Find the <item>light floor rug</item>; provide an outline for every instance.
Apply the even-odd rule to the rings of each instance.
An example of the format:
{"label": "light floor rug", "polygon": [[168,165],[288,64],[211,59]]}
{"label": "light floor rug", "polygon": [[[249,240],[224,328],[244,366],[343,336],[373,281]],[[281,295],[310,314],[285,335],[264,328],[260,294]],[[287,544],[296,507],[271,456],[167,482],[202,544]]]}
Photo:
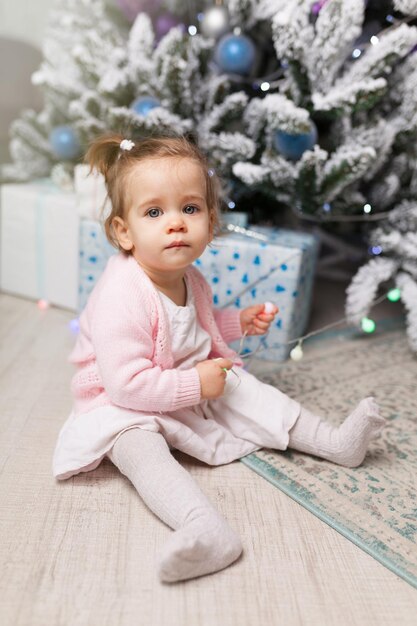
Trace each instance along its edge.
{"label": "light floor rug", "polygon": [[412,585],[417,586],[417,357],[410,351],[403,329],[383,332],[379,335],[354,337],[341,334],[331,340],[317,341],[306,346],[304,360],[297,362],[287,362],[271,372],[256,375],[261,379],[299,400],[304,406],[324,416],[334,424],[340,423],[362,397],[374,395],[388,424],[380,439],[372,443],[363,465],[354,469],[347,469],[317,458],[289,450],[282,452],[265,449],[244,457],[241,461]]}

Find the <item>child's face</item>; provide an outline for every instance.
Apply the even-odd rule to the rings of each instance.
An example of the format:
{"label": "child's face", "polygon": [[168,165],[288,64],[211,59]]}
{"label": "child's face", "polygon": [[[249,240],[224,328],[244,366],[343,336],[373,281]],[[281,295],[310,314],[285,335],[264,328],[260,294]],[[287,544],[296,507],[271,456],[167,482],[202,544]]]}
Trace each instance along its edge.
{"label": "child's face", "polygon": [[183,158],[168,157],[146,160],[133,167],[129,175],[127,213],[124,219],[116,217],[112,223],[118,240],[123,249],[132,251],[133,256],[144,269],[150,272],[177,272],[184,269],[200,256],[212,238],[211,222],[206,201],[206,189],[205,180],[200,166],[194,160]]}

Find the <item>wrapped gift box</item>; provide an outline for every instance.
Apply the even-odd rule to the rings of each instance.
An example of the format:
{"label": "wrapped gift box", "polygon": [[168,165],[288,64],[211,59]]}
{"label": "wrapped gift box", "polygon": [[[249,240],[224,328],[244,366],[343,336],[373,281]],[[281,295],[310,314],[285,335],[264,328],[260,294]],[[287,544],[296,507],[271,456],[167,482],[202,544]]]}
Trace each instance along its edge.
{"label": "wrapped gift box", "polygon": [[1,187],[1,230],[0,287],[5,291],[29,298],[46,300],[52,304],[71,309],[76,309],[78,301],[78,266],[79,220],[76,208],[76,196],[70,192],[63,192],[48,179],[25,184],[6,184]]}
{"label": "wrapped gift box", "polygon": [[85,307],[88,297],[105,267],[108,259],[116,251],[107,240],[104,232],[103,221],[111,208],[105,185],[104,177],[96,171],[91,172],[89,165],[79,165],[74,168],[74,184],[77,201],[77,210],[80,217],[80,230],[78,293],[78,310],[81,311]]}
{"label": "wrapped gift box", "polygon": [[88,297],[105,267],[109,258],[112,254],[116,253],[116,249],[109,243],[105,235],[102,224],[94,220],[86,219],[80,220],[80,238],[79,261],[79,293],[78,308],[81,312],[87,301]]}
{"label": "wrapped gift box", "polygon": [[[213,292],[214,304],[219,307],[232,306],[242,309],[253,304],[271,301],[279,307],[279,311],[266,336],[245,337],[242,354],[248,354],[258,349],[255,357],[270,360],[285,360],[295,344],[287,343],[303,334],[307,325],[310,307],[315,266],[318,252],[318,240],[310,234],[290,230],[251,226],[250,229],[238,229],[242,233],[235,232],[216,238],[200,258],[195,263],[210,284]],[[231,346],[237,350],[241,342],[236,342]]]}

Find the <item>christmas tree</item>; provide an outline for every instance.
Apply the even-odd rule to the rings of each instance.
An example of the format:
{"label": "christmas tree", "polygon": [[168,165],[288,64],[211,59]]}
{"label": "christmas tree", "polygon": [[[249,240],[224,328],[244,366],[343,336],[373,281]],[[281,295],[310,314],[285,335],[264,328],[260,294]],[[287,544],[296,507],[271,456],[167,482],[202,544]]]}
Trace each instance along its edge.
{"label": "christmas tree", "polygon": [[[22,180],[49,175],[70,177],[88,142],[103,131],[116,130],[133,139],[160,133],[192,133],[209,156],[210,162],[223,181],[225,207],[248,211],[253,221],[261,220],[279,224],[289,212],[331,230],[349,221],[364,236],[374,241],[392,227],[389,254],[395,249],[395,260],[387,261],[387,274],[404,284],[404,274],[415,284],[415,240],[408,244],[414,251],[392,243],[398,234],[398,215],[409,214],[417,199],[417,28],[413,25],[417,14],[417,0],[229,0],[212,2],[167,0],[56,0],[44,46],[44,61],[32,79],[43,91],[45,104],[42,112],[27,111],[12,124],[10,150],[14,162],[1,168],[2,180]],[[362,292],[363,306],[371,304],[363,295],[370,280],[375,292],[382,279],[379,270],[372,273],[370,267],[382,267],[382,257],[356,278],[350,294]],[[369,229],[379,219],[381,224],[374,233]],[[408,297],[407,306],[417,307]]]}
{"label": "christmas tree", "polygon": [[386,15],[385,28],[378,32],[379,22],[372,18],[372,3],[361,0],[263,0],[233,0],[209,7],[201,2],[187,2],[187,13],[181,12],[181,1],[105,0],[56,0],[44,46],[44,61],[32,80],[44,90],[45,107],[39,114],[28,110],[12,125],[10,149],[14,163],[3,168],[3,177],[21,180],[49,174],[56,163],[65,163],[68,169],[78,160],[87,142],[99,133],[118,129],[132,137],[163,131],[194,132],[226,184],[226,199],[245,208],[260,197],[278,216],[282,206],[326,220],[342,215],[384,211],[415,195],[417,72],[417,57],[412,51],[417,42],[417,28],[406,23],[398,12],[417,13],[417,0],[395,0],[392,14],[379,4],[378,15]]}

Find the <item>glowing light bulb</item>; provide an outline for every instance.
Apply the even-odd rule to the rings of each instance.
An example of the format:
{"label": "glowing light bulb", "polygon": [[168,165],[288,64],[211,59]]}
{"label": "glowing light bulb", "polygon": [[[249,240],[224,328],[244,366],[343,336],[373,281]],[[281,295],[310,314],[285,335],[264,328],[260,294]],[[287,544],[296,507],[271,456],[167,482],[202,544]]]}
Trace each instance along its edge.
{"label": "glowing light bulb", "polygon": [[359,58],[362,53],[362,52],[359,48],[355,48],[352,53],[352,57],[356,59],[357,58]]}
{"label": "glowing light bulb", "polygon": [[379,42],[379,38],[375,35],[373,35],[370,39],[370,43],[373,45],[377,45]]}
{"label": "glowing light bulb", "polygon": [[295,361],[300,361],[303,357],[303,352],[301,343],[298,344],[292,349],[290,353],[290,358]]}
{"label": "glowing light bulb", "polygon": [[195,25],[191,25],[188,27],[188,31],[191,36],[193,36],[197,34],[197,29]]}
{"label": "glowing light bulb", "polygon": [[76,334],[79,332],[80,328],[79,323],[79,319],[77,318],[75,318],[71,320],[68,325],[72,333]]}
{"label": "glowing light bulb", "polygon": [[270,83],[266,81],[264,82],[262,82],[260,86],[260,89],[265,92],[269,90],[270,88]]}
{"label": "glowing light bulb", "polygon": [[382,247],[378,245],[377,246],[373,246],[370,248],[370,252],[375,255],[377,255],[381,254],[382,250]]}
{"label": "glowing light bulb", "polygon": [[37,305],[40,310],[46,310],[48,309],[50,305],[48,301],[44,299],[40,299],[39,301],[38,299]]}
{"label": "glowing light bulb", "polygon": [[401,296],[401,292],[399,288],[392,288],[387,294],[387,299],[392,302],[396,302],[400,300]]}
{"label": "glowing light bulb", "polygon": [[370,204],[368,203],[364,205],[363,208],[364,213],[370,214],[369,213],[371,212],[372,208]]}
{"label": "glowing light bulb", "polygon": [[365,317],[361,319],[361,326],[363,331],[367,333],[373,333],[375,330],[376,326],[375,322],[372,319]]}
{"label": "glowing light bulb", "polygon": [[228,206],[230,209],[234,209],[236,205],[235,202],[231,201],[228,202]]}

